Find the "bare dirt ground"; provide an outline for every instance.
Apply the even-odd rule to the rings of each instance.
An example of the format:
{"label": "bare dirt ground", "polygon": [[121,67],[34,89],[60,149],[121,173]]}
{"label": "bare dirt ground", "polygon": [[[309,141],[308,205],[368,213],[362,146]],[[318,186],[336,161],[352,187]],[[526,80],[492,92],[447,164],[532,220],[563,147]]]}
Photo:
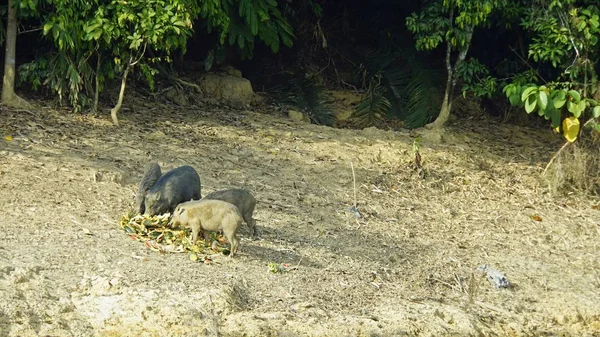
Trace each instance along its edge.
{"label": "bare dirt ground", "polygon": [[[39,101],[36,111],[0,111],[0,336],[499,336],[600,336],[600,213],[597,199],[575,194],[562,198],[550,196],[539,176],[552,153],[560,146],[550,133],[486,121],[469,121],[449,129],[444,145],[421,143],[425,177],[407,167],[413,159],[413,136],[407,132],[342,130],[293,122],[272,112],[228,109],[216,106],[180,108],[137,99],[128,104],[136,110],[122,112],[122,127],[113,127],[107,119],[55,111]],[[259,201],[255,214],[261,235],[259,240],[251,241],[247,227],[242,228],[240,254],[233,260],[218,254],[211,265],[191,261],[186,254],[160,254],[129,238],[119,227],[119,219],[132,208],[134,194],[147,162],[158,161],[164,171],[187,163],[201,174],[204,195],[218,189],[237,187],[250,189]],[[476,268],[485,263],[503,272],[512,284],[510,289],[495,289]],[[354,201],[351,161],[356,173],[356,194],[360,219],[347,210]],[[292,270],[272,274],[266,265],[271,262],[289,264]]]}

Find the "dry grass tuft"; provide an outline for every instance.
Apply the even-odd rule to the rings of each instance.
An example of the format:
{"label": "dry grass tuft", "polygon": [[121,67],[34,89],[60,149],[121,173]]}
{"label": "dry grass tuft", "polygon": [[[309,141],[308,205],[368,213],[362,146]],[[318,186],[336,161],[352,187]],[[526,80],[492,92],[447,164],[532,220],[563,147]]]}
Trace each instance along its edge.
{"label": "dry grass tuft", "polygon": [[555,155],[546,168],[543,175],[552,194],[565,194],[579,191],[584,193],[597,195],[600,194],[600,137],[595,133],[591,135],[585,135],[578,142],[565,144]]}

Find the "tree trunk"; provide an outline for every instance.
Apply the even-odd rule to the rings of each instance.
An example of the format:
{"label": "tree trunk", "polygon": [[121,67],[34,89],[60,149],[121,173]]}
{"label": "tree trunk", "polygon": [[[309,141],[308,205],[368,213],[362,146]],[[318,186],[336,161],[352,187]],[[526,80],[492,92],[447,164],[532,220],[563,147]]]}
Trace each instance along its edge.
{"label": "tree trunk", "polygon": [[448,41],[445,61],[448,75],[443,101],[440,109],[440,113],[434,122],[426,126],[429,128],[433,128],[438,129],[442,128],[447,121],[449,119],[452,105],[452,95],[458,79],[455,77],[455,71],[462,63],[465,59],[471,42],[473,31],[473,27],[467,27],[466,41],[465,46],[459,51],[454,67],[452,67],[450,57],[451,59],[451,53],[452,47]]}
{"label": "tree trunk", "polygon": [[6,45],[5,54],[5,63],[1,101],[2,103],[16,108],[27,109],[31,109],[31,104],[19,96],[14,92],[16,69],[15,65],[17,27],[16,10],[14,6],[14,0],[8,0],[8,13],[6,32],[6,37],[5,41]]}
{"label": "tree trunk", "polygon": [[122,105],[123,100],[124,98],[124,94],[126,86],[126,82],[128,74],[132,66],[132,59],[131,57],[129,61],[122,78],[121,88],[120,91],[118,101],[115,107],[111,109],[111,117],[114,124],[114,125],[118,126],[119,124],[117,115]]}
{"label": "tree trunk", "polygon": [[451,90],[451,86],[448,82],[446,89],[443,100],[441,105],[440,112],[438,116],[435,121],[427,125],[428,128],[437,129],[441,129],[448,120],[450,116],[451,106],[452,104],[450,100]]}
{"label": "tree trunk", "polygon": [[451,63],[451,53],[452,47],[450,43],[451,42],[447,42],[447,47],[445,61],[447,72],[447,78],[444,96],[440,110],[439,114],[435,121],[427,125],[428,128],[441,129],[446,122],[449,118],[450,114],[451,102],[451,95],[453,88],[453,69]]}
{"label": "tree trunk", "polygon": [[8,0],[8,15],[6,31],[6,39],[5,62],[3,83],[2,92],[2,98],[1,96],[2,103],[8,104],[14,100],[15,68],[16,40],[17,25],[16,16],[16,10],[14,7],[14,0]]}
{"label": "tree trunk", "polygon": [[92,108],[92,112],[96,114],[98,107],[99,95],[100,77],[101,57],[100,52],[98,52],[97,59],[97,63],[95,81],[95,86],[94,99]]}

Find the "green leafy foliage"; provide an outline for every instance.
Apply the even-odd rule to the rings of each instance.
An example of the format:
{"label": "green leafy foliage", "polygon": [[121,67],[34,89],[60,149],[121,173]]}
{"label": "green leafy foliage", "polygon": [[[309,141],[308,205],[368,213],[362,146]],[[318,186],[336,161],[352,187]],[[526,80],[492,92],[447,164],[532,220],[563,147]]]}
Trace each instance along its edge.
{"label": "green leafy foliage", "polygon": [[497,79],[491,76],[488,69],[476,59],[470,59],[463,62],[461,62],[456,69],[456,76],[462,83],[462,89],[463,97],[466,97],[469,93],[476,97],[485,97],[490,98],[496,94],[498,90],[498,83]]}
{"label": "green leafy foliage", "polygon": [[432,50],[436,48],[445,41],[450,44],[455,48],[459,49],[467,47],[470,43],[469,33],[473,31],[473,28],[479,26],[487,24],[487,19],[494,9],[500,9],[507,5],[507,0],[478,0],[474,1],[452,0],[437,0],[427,2],[427,5],[420,12],[411,14],[406,20],[406,24],[408,28],[415,36],[415,45],[418,50]]}
{"label": "green leafy foliage", "polygon": [[536,34],[529,48],[529,56],[537,62],[549,62],[555,67],[564,67],[566,62],[571,62],[575,53],[584,57],[598,45],[598,38],[600,31],[599,11],[598,6],[577,7],[569,1],[551,1],[545,7],[541,1],[539,6],[531,6],[527,11],[527,16],[522,23],[522,27]]}
{"label": "green leafy foliage", "polygon": [[356,51],[354,63],[361,64],[356,76],[364,81],[366,90],[363,101],[357,105],[353,114],[354,122],[358,127],[366,127],[376,125],[387,118],[397,118],[403,120],[406,127],[411,128],[421,127],[432,120],[439,112],[441,74],[441,69],[419,59],[414,49],[399,49],[390,40],[382,40],[380,49],[360,49]]}
{"label": "green leafy foliage", "polygon": [[19,68],[19,84],[28,83],[32,84],[34,90],[38,90],[41,86],[45,86],[57,94],[61,105],[68,99],[68,103],[73,107],[76,112],[89,103],[92,90],[90,86],[94,77],[94,71],[86,62],[74,62],[63,50],[48,58],[39,58],[31,62],[23,64]]}
{"label": "green leafy foliage", "polygon": [[[552,88],[542,85],[528,84],[523,86],[514,83],[505,86],[503,91],[511,103],[516,106],[523,106],[528,114],[536,111],[541,116],[550,121],[553,128],[558,128],[564,119],[562,116],[566,116],[565,118],[578,119],[584,116],[588,118],[598,118],[600,115],[600,108],[599,104],[596,100],[589,98],[582,98],[579,92],[575,90],[568,90],[560,88]],[[568,141],[573,141],[577,138],[569,134]],[[567,129],[562,129],[567,138]],[[574,122],[569,125],[575,125]]]}
{"label": "green leafy foliage", "polygon": [[242,58],[252,58],[255,44],[255,38],[257,37],[267,45],[275,54],[279,51],[281,44],[291,48],[295,36],[292,28],[279,9],[277,1],[273,0],[222,0],[223,8],[229,19],[229,23],[226,30],[228,37],[227,42],[232,46],[236,46],[241,52]]}
{"label": "green leafy foliage", "polygon": [[84,23],[83,40],[92,41],[105,44],[105,49],[112,49],[114,56],[123,57],[122,52],[137,51],[149,45],[155,50],[168,52],[176,48],[185,49],[185,44],[192,31],[192,20],[198,13],[194,11],[199,9],[194,6],[187,7],[189,1],[166,0],[125,1],[114,0],[95,8],[93,17]]}
{"label": "green leafy foliage", "polygon": [[0,44],[3,44],[5,39],[6,31],[5,32],[6,25],[4,21],[3,21],[5,17],[6,19],[7,13],[7,6],[5,5],[0,5]]}
{"label": "green leafy foliage", "polygon": [[[450,99],[443,102],[439,112],[449,112],[439,114],[440,118],[435,121],[436,126],[443,124],[447,118],[451,108],[452,96],[456,84],[459,78],[464,79],[463,96],[467,91],[471,91],[477,96],[490,96],[495,92],[496,82],[491,76],[485,76],[485,68],[474,60],[470,63],[463,64],[470,46],[475,28],[488,25],[488,19],[493,11],[504,8],[508,4],[508,0],[475,0],[471,1],[455,0],[436,0],[426,2],[420,12],[412,13],[406,20],[406,26],[413,34],[417,50],[429,51],[446,42],[446,53],[445,60],[447,72],[446,89],[445,96]],[[452,51],[459,51],[453,54]],[[481,73],[484,76],[478,77]]]}
{"label": "green leafy foliage", "polygon": [[[97,81],[101,89],[106,80],[134,65],[139,66],[144,79],[152,89],[156,72],[152,63],[169,60],[170,53],[176,49],[185,52],[188,38],[192,35],[192,24],[196,18],[210,32],[217,32],[219,44],[227,42],[238,47],[246,58],[252,57],[255,39],[260,39],[276,53],[282,45],[291,46],[294,38],[293,30],[282,14],[275,0],[208,0],[204,1],[188,0],[143,0],[75,1],[45,0],[44,11],[36,12],[42,20],[42,30],[45,37],[52,41],[57,51],[53,56],[44,55],[35,62],[43,60],[44,64],[20,67],[24,77],[36,87],[47,85],[61,97],[68,95],[71,103],[78,111],[86,103],[82,98],[90,94],[87,90]],[[17,2],[22,11],[39,8],[38,0],[22,0]],[[218,47],[212,51],[212,57],[206,65],[208,69],[222,58]],[[158,56],[151,59],[146,56],[147,50]],[[96,73],[90,77],[86,69]]]}
{"label": "green leafy foliage", "polygon": [[[505,86],[503,91],[511,104],[517,106],[522,105],[527,113],[537,112],[538,114],[551,122],[553,128],[562,128],[563,134],[569,142],[576,141],[581,125],[590,126],[593,130],[600,122],[599,118],[600,112],[599,103],[592,97],[598,90],[598,76],[595,65],[600,45],[598,37],[600,33],[600,9],[597,4],[584,7],[579,3],[568,0],[553,0],[548,2],[544,1],[535,1],[535,6],[526,7],[525,11],[527,14],[522,21],[522,27],[534,34],[528,52],[530,58],[537,62],[548,62],[555,68],[560,69],[560,75],[555,81],[548,81],[543,85],[537,85],[533,81],[525,85],[519,78]],[[580,123],[580,119],[588,120],[584,123]]]}
{"label": "green leafy foliage", "polygon": [[230,23],[230,18],[224,10],[221,4],[223,2],[220,0],[204,0],[199,3],[199,15],[209,34],[215,30],[219,32],[219,42],[223,44],[227,35],[228,28]]}
{"label": "green leafy foliage", "polygon": [[100,91],[105,81],[113,77],[130,65],[130,60],[141,66],[142,73],[149,85],[153,87],[153,77],[156,72],[143,56],[147,49],[169,53],[175,49],[185,50],[187,38],[192,34],[192,21],[201,9],[192,0],[100,1],[66,1],[48,0],[42,27],[44,36],[53,42],[58,52],[51,56],[42,56],[32,63],[21,66],[22,76],[35,86],[45,85],[58,94],[59,100],[68,95],[70,103],[77,111],[86,105],[93,90],[93,84],[98,83]]}

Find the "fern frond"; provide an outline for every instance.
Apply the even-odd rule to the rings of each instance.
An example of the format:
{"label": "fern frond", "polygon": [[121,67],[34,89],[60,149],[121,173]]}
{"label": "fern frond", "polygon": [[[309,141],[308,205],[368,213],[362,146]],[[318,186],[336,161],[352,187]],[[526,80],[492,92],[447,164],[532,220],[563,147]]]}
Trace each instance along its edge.
{"label": "fern frond", "polygon": [[368,127],[379,123],[385,118],[392,105],[386,96],[383,95],[381,87],[377,87],[369,92],[361,102],[356,107],[352,117],[355,124],[360,127]]}
{"label": "fern frond", "polygon": [[[369,101],[363,103],[361,110],[371,106],[376,106],[380,109],[380,105],[378,95],[385,97],[389,107],[385,115],[389,118],[398,118],[404,120],[407,127],[412,128],[421,127],[437,116],[441,102],[441,91],[443,83],[443,70],[424,62],[414,49],[401,49],[387,40],[379,43],[380,48],[364,48],[353,51],[355,63],[360,64],[358,75],[364,86],[368,86],[367,92],[376,89],[374,95],[368,94],[364,99]],[[364,110],[356,114],[361,116],[361,123],[377,122],[381,119],[373,116],[367,118],[368,111]],[[370,112],[380,114],[381,110],[374,110]]]}
{"label": "fern frond", "polygon": [[318,124],[330,126],[335,123],[335,117],[331,108],[330,102],[325,92],[325,88],[313,77],[306,77],[303,75],[298,75],[287,82],[287,84],[274,88],[273,91],[278,101],[295,106],[308,114],[312,121]]}
{"label": "fern frond", "polygon": [[415,128],[422,127],[436,118],[439,113],[443,95],[442,88],[443,79],[441,75],[443,73],[439,69],[429,68],[420,63],[415,69],[411,80],[405,88],[407,98],[404,115],[402,116],[405,122],[406,127],[411,128]]}
{"label": "fern frond", "polygon": [[384,94],[390,103],[390,108],[388,112],[388,117],[400,118],[402,114],[403,108],[407,104],[406,87],[410,82],[412,78],[412,71],[410,67],[406,65],[396,65],[394,66],[390,66],[382,70],[383,81],[382,85],[385,90]]}

